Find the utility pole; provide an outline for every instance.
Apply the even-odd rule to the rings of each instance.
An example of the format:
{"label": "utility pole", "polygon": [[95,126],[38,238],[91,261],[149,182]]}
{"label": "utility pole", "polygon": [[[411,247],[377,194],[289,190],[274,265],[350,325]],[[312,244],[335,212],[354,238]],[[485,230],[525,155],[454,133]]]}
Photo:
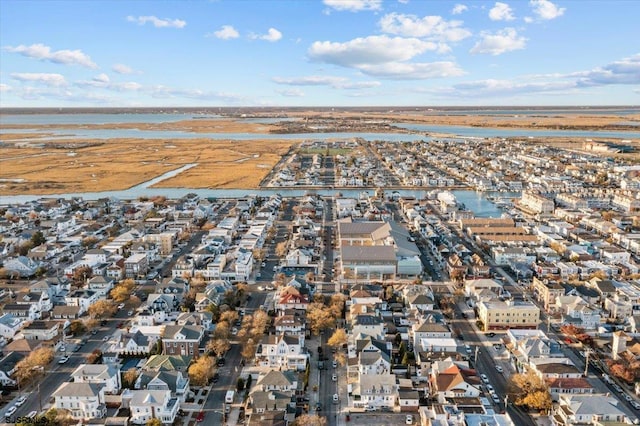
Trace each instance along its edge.
{"label": "utility pole", "polygon": [[587,377],[588,375],[589,356],[591,351],[590,349],[585,349],[585,365],[584,376]]}

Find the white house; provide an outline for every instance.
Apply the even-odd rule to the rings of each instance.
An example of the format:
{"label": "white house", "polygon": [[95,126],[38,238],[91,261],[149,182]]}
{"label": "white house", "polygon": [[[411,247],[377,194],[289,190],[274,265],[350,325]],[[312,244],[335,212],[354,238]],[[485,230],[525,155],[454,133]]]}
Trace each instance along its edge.
{"label": "white house", "polygon": [[113,364],[80,364],[70,376],[73,377],[74,383],[91,383],[104,386],[104,392],[108,394],[116,394],[120,391],[121,385],[120,374],[120,370],[118,366]]}
{"label": "white house", "polygon": [[109,292],[114,286],[114,281],[112,278],[106,277],[99,275],[100,276],[95,276],[89,279],[87,288],[92,291],[98,293],[98,297],[106,297]]}
{"label": "white house", "polygon": [[4,313],[0,318],[0,335],[6,339],[13,339],[16,333],[21,329],[23,324],[25,320],[24,318],[20,318],[8,313]]}
{"label": "white house", "polygon": [[170,390],[127,390],[122,393],[123,406],[130,408],[130,419],[131,423],[141,425],[145,424],[153,418],[158,418],[164,424],[172,424],[175,420],[180,407],[179,400],[174,397],[172,399]]}
{"label": "white house", "polygon": [[106,409],[104,393],[105,386],[101,384],[89,383],[63,382],[60,386],[52,395],[54,399],[54,407],[58,410],[65,410],[69,411],[72,418],[78,420],[86,420],[105,417],[106,413]]}
{"label": "white house", "polygon": [[268,335],[263,338],[256,352],[256,363],[261,366],[266,367],[291,369],[301,371],[305,370],[309,355],[304,349],[304,336],[294,336],[283,334],[278,335]]}
{"label": "white house", "polygon": [[91,290],[83,290],[79,289],[65,296],[65,301],[68,306],[76,306],[80,307],[78,315],[81,315],[87,311],[90,306],[99,300],[99,293]]}

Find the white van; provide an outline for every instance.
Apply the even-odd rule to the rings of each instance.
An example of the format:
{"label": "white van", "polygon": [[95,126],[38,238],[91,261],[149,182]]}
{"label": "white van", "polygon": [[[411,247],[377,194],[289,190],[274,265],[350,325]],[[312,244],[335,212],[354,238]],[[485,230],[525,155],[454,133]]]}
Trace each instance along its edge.
{"label": "white van", "polygon": [[228,390],[225,397],[225,402],[231,404],[229,403],[233,403],[235,391],[233,390]]}

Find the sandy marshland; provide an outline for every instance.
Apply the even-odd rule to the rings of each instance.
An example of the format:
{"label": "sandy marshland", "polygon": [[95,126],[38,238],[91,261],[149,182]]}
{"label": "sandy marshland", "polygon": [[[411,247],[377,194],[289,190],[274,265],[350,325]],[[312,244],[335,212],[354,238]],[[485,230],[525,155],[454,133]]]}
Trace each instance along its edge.
{"label": "sandy marshland", "polygon": [[[291,133],[331,131],[401,132],[389,124],[395,122],[532,129],[613,130],[639,131],[640,115],[592,114],[565,114],[558,112],[546,112],[508,115],[482,114],[465,115],[430,112],[352,111],[319,111],[298,109],[285,115],[296,120],[275,125],[254,123],[232,117],[217,119],[195,119],[157,124],[133,123],[90,125],[0,125],[0,195],[42,194],[123,190],[152,179],[168,171],[193,163],[198,165],[159,183],[155,187],[242,189],[254,189],[291,147],[298,144],[300,140],[259,139],[262,133]],[[65,129],[72,135],[74,129],[113,129],[178,130],[199,133],[256,133],[256,140],[245,140],[197,138],[189,139],[49,139],[47,130]],[[29,133],[12,133],[10,129],[34,129]],[[566,138],[559,138],[564,145],[573,143]],[[576,141],[577,147],[584,141]]]}

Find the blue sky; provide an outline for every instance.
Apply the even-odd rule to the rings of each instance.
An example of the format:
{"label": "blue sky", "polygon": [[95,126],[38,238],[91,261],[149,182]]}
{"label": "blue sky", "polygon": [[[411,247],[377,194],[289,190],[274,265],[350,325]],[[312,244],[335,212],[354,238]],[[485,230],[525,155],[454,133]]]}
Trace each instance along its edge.
{"label": "blue sky", "polygon": [[536,0],[517,1],[349,0],[307,0],[111,1],[0,0],[0,107],[161,106],[370,106],[527,105],[640,105],[640,1]]}

